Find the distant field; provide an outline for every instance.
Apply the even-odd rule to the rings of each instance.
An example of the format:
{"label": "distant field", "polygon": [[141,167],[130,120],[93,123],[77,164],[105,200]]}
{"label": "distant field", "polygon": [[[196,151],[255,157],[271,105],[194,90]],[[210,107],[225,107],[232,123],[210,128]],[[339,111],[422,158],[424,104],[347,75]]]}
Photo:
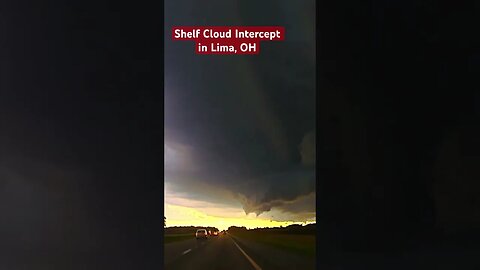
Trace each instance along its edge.
{"label": "distant field", "polygon": [[316,239],[315,235],[286,234],[269,234],[250,232],[236,232],[232,235],[242,238],[254,241],[282,249],[287,250],[291,252],[311,256],[315,256],[315,251]]}
{"label": "distant field", "polygon": [[165,244],[174,242],[181,241],[189,239],[193,239],[194,237],[194,235],[190,233],[186,234],[165,234],[164,237],[164,242]]}

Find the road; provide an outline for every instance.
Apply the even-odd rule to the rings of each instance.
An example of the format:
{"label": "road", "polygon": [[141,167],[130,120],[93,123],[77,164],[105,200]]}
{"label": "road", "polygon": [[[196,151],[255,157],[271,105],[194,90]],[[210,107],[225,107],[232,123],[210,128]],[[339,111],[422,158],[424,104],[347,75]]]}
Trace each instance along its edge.
{"label": "road", "polygon": [[314,259],[299,258],[294,255],[286,254],[279,255],[278,251],[272,249],[271,247],[250,245],[246,246],[246,242],[233,237],[228,234],[216,237],[211,237],[205,241],[198,241],[194,239],[171,243],[165,245],[165,269],[177,270],[190,269],[229,270],[259,270],[282,269],[315,269],[314,264]]}
{"label": "road", "polygon": [[223,236],[211,237],[207,240],[203,241],[202,240],[198,241],[195,239],[183,241],[166,245],[165,252],[165,257],[166,269],[178,270],[185,269],[202,269],[221,270],[225,269],[232,270],[257,270],[245,256],[235,244],[233,239],[226,235]]}

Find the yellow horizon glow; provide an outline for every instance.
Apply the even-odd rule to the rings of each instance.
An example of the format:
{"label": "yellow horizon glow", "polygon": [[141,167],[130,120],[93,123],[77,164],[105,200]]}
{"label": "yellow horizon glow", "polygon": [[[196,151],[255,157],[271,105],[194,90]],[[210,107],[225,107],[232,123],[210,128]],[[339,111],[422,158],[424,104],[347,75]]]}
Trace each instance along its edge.
{"label": "yellow horizon glow", "polygon": [[232,226],[237,226],[241,227],[244,226],[249,229],[260,227],[272,227],[287,226],[293,224],[298,224],[302,222],[290,222],[275,221],[261,217],[257,217],[253,214],[247,215],[241,218],[237,217],[221,217],[209,215],[197,209],[193,208],[165,203],[165,214],[167,227],[182,226],[196,226],[215,227],[221,230],[225,230]]}

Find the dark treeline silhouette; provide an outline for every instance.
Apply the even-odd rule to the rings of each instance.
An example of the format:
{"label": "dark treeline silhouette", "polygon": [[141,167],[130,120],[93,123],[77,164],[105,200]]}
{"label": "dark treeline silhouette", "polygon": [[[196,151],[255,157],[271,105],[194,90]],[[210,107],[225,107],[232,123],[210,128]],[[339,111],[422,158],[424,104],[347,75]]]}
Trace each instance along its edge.
{"label": "dark treeline silhouette", "polygon": [[164,233],[167,234],[194,234],[197,230],[198,229],[205,229],[208,231],[219,231],[218,228],[214,227],[210,227],[192,226],[176,226],[174,227],[170,227],[164,228]]}
{"label": "dark treeline silhouette", "polygon": [[248,229],[245,227],[241,227],[233,226],[229,227],[228,232],[232,233],[245,232],[261,233],[282,234],[315,234],[316,232],[316,224],[310,224],[303,226],[298,224],[294,224],[284,227],[270,227],[258,228]]}

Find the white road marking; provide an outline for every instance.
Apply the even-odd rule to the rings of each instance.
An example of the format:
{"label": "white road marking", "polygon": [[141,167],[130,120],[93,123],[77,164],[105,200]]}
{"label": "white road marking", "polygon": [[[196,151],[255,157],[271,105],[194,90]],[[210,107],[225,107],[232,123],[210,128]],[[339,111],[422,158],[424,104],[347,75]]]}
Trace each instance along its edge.
{"label": "white road marking", "polygon": [[242,253],[252,265],[256,270],[262,270],[262,268],[258,266],[252,258],[246,254],[246,252],[237,244],[233,238],[234,237],[230,237],[236,246]]}
{"label": "white road marking", "polygon": [[189,250],[186,250],[181,254],[184,255],[190,252],[192,249],[187,249]]}

